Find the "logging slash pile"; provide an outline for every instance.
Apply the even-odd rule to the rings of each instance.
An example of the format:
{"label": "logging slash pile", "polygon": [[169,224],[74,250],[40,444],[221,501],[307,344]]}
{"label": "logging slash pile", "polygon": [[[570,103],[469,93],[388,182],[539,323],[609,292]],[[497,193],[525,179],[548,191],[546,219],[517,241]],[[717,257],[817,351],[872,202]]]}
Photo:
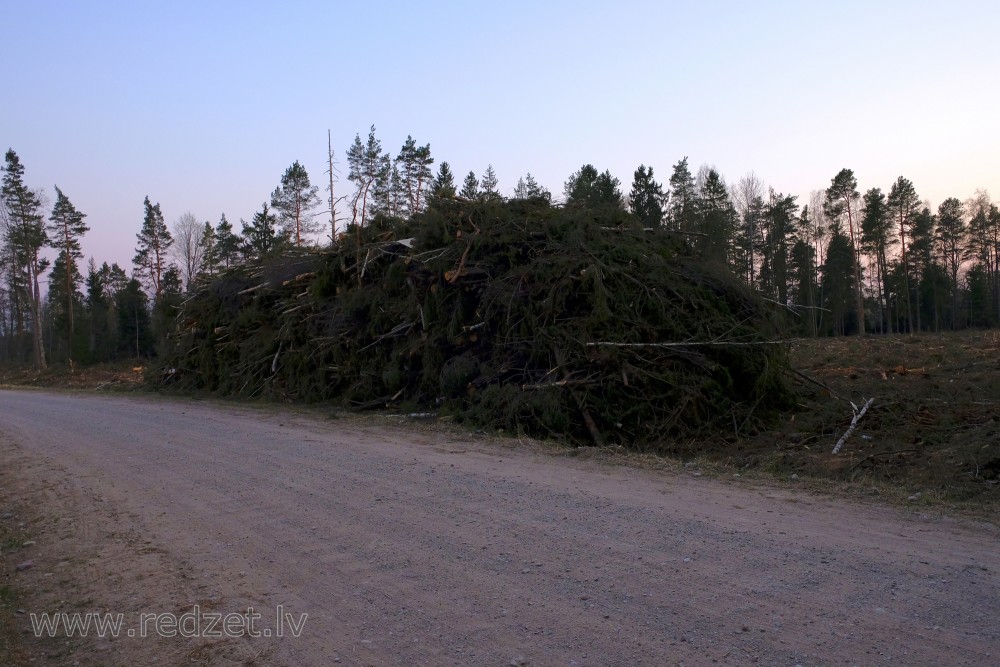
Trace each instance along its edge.
{"label": "logging slash pile", "polygon": [[332,249],[288,254],[232,269],[202,281],[183,305],[156,378],[177,387],[227,395],[301,401],[329,401],[351,408],[432,411],[478,426],[581,444],[618,444],[647,450],[666,449],[669,442],[713,433],[732,437],[751,432],[790,401],[783,373],[788,359],[773,306],[756,297],[724,268],[700,260],[682,236],[660,229],[640,229],[625,212],[563,209],[542,201],[476,202],[444,199],[409,221],[382,221],[344,233]]}

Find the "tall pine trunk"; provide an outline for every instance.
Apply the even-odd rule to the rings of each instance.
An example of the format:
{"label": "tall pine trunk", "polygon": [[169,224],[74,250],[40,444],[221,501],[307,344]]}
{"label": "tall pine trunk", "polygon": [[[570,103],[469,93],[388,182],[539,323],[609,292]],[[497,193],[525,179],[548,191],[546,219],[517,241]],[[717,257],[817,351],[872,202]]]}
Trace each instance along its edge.
{"label": "tall pine trunk", "polygon": [[44,347],[40,301],[40,291],[38,278],[39,270],[37,256],[29,259],[28,270],[29,303],[32,322],[32,337],[35,369],[41,371],[47,368]]}

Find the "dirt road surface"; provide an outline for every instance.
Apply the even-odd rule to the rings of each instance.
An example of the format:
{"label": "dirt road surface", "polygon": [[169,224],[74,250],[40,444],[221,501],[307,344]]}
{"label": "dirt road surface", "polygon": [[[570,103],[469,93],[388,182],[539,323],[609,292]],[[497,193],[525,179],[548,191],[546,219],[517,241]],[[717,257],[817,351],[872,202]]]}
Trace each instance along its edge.
{"label": "dirt road surface", "polygon": [[[542,448],[416,427],[173,399],[66,395],[31,391],[0,391],[0,513],[37,517],[26,524],[35,542],[15,554],[35,564],[15,578],[32,592],[30,611],[121,612],[134,637],[43,640],[40,661],[56,664],[369,665],[882,665],[1000,665],[1000,537],[995,526],[892,508],[863,506],[790,488],[771,489],[674,473],[641,470],[546,453]],[[198,636],[138,636],[140,614],[184,614],[197,605],[199,613],[261,613],[255,628],[272,636],[219,638]],[[307,614],[300,636],[277,636],[275,614],[279,604],[295,623]]]}

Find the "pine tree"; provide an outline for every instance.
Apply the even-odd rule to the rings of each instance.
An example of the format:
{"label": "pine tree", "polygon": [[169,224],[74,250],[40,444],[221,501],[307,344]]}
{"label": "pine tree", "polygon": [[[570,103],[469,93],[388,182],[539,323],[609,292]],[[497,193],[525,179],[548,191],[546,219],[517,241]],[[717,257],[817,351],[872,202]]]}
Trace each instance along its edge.
{"label": "pine tree", "polygon": [[163,291],[163,274],[167,267],[168,252],[174,241],[164,221],[159,203],[152,205],[147,195],[143,203],[145,212],[143,225],[137,236],[138,243],[133,261],[136,275],[141,276],[146,282],[147,287],[152,290],[154,304],[159,301]]}
{"label": "pine tree", "polygon": [[404,210],[406,197],[399,169],[396,164],[385,161],[373,185],[370,208],[370,216],[375,217],[397,218],[405,214]]}
{"label": "pine tree", "polygon": [[956,198],[949,198],[940,204],[937,217],[936,238],[943,262],[943,266],[951,279],[952,303],[952,328],[956,329],[958,325],[959,299],[959,272],[963,264],[970,256],[968,241],[968,229],[965,222],[965,212],[963,203]]}
{"label": "pine tree", "polygon": [[403,202],[406,214],[411,216],[423,210],[426,189],[433,177],[431,166],[434,161],[430,154],[430,145],[417,146],[412,136],[408,136],[395,161],[399,176],[400,188],[404,196]]}
{"label": "pine tree", "polygon": [[893,226],[885,196],[879,188],[872,188],[866,192],[863,198],[863,206],[860,226],[862,249],[874,258],[874,277],[877,287],[878,305],[879,309],[878,326],[884,333],[891,323],[888,313],[888,266],[889,250],[898,241],[893,232]]}
{"label": "pine tree", "polygon": [[15,275],[14,286],[20,299],[27,304],[31,320],[32,345],[35,368],[43,371],[47,366],[42,335],[42,319],[39,277],[49,265],[40,255],[42,248],[46,246],[48,241],[41,211],[41,197],[24,184],[24,168],[15,152],[10,148],[6,153],[1,193],[7,216],[7,225],[4,236],[11,253],[11,267]]}
{"label": "pine tree", "polygon": [[460,197],[471,200],[479,197],[480,193],[479,186],[479,182],[473,171],[470,171],[464,179],[462,189],[459,194]]}
{"label": "pine tree", "polygon": [[909,269],[912,274],[911,283],[914,287],[915,327],[917,331],[925,330],[924,315],[933,316],[936,324],[940,319],[938,306],[940,299],[937,290],[940,286],[933,272],[935,247],[935,236],[936,218],[926,205],[913,218],[910,228],[910,238]]}
{"label": "pine tree", "polygon": [[304,242],[304,235],[317,233],[320,229],[320,225],[313,217],[311,211],[321,204],[318,194],[318,186],[311,185],[307,170],[296,160],[283,174],[280,185],[271,196],[271,205],[283,230],[296,246],[301,247]]}
{"label": "pine tree", "polygon": [[788,296],[790,252],[795,240],[797,205],[794,196],[777,193],[772,189],[769,194],[769,201],[762,216],[764,239],[762,247],[762,261],[760,275],[762,289],[783,305],[788,304]]}
{"label": "pine tree", "polygon": [[854,256],[853,266],[855,273],[854,280],[855,296],[859,335],[865,335],[865,317],[863,297],[863,285],[861,277],[860,248],[860,242],[855,213],[855,206],[860,197],[857,187],[857,181],[851,169],[843,169],[831,180],[831,186],[827,189],[825,206],[827,214],[836,220],[846,216],[849,232],[849,239]]}
{"label": "pine tree", "polygon": [[629,209],[642,227],[659,227],[663,222],[664,213],[663,206],[666,198],[661,184],[655,181],[653,174],[653,168],[641,164],[635,172],[632,187],[628,197],[628,203]]}
{"label": "pine tree", "polygon": [[74,305],[76,298],[77,286],[82,278],[77,262],[82,256],[80,239],[90,228],[83,222],[86,215],[78,211],[60,189],[56,186],[56,201],[50,217],[49,231],[53,247],[59,250],[57,261],[61,261],[64,275],[60,283],[65,286],[65,302],[68,330],[68,342],[71,347],[75,334]]}
{"label": "pine tree", "polygon": [[914,222],[920,210],[920,201],[912,182],[900,175],[893,185],[886,200],[886,205],[894,224],[898,227],[900,244],[903,281],[903,286],[905,293],[907,326],[911,335],[914,330],[914,302],[910,282],[911,271],[909,254],[910,250],[910,241]]}
{"label": "pine tree", "polygon": [[390,159],[388,155],[383,154],[381,143],[375,136],[375,126],[371,125],[367,143],[362,143],[358,134],[347,154],[349,169],[349,179],[356,185],[356,191],[352,203],[352,224],[365,226],[369,212],[369,202],[373,187],[380,176],[386,173]]}
{"label": "pine tree", "polygon": [[1000,324],[1000,208],[991,202],[989,194],[984,190],[978,190],[966,205],[967,212],[970,218],[969,226],[970,232],[970,250],[978,265],[983,268],[983,288],[989,292],[985,302],[988,306],[988,313],[979,318]]}
{"label": "pine tree", "polygon": [[587,164],[570,176],[564,185],[564,194],[566,198],[566,206],[591,209],[596,208],[610,207],[620,210],[624,209],[624,198],[619,188],[620,182],[607,171],[599,174],[593,165]]}

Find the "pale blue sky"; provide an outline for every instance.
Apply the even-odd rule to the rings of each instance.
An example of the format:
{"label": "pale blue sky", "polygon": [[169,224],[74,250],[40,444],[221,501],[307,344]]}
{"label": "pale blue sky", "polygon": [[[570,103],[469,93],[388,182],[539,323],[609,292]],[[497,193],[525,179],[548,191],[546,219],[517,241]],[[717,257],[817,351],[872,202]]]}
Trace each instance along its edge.
{"label": "pale blue sky", "polygon": [[981,186],[1000,199],[1000,138],[996,119],[1000,100],[1000,3],[994,1],[688,2],[590,1],[426,2],[66,2],[0,0],[5,65],[0,87],[0,144],[18,151],[32,187],[59,186],[88,217],[92,230],[84,240],[85,254],[130,267],[145,195],[160,203],[169,224],[186,211],[215,224],[223,211],[236,227],[269,197],[287,166],[299,159],[318,185],[325,181],[327,128],[341,163],[340,194],[349,190],[344,153],[355,136],[374,124],[385,148],[395,155],[408,134],[430,146],[437,164],[446,159],[459,177],[493,163],[503,192],[508,193],[527,171],[558,196],[568,175],[588,162],[619,177],[626,193],[638,164],[652,165],[662,182],[685,154],[693,169],[712,164],[732,183],[751,169],[769,185],[807,202],[810,190],[824,189],[842,167],[854,169],[861,189],[889,186],[903,174],[934,207],[949,195],[965,199]]}

